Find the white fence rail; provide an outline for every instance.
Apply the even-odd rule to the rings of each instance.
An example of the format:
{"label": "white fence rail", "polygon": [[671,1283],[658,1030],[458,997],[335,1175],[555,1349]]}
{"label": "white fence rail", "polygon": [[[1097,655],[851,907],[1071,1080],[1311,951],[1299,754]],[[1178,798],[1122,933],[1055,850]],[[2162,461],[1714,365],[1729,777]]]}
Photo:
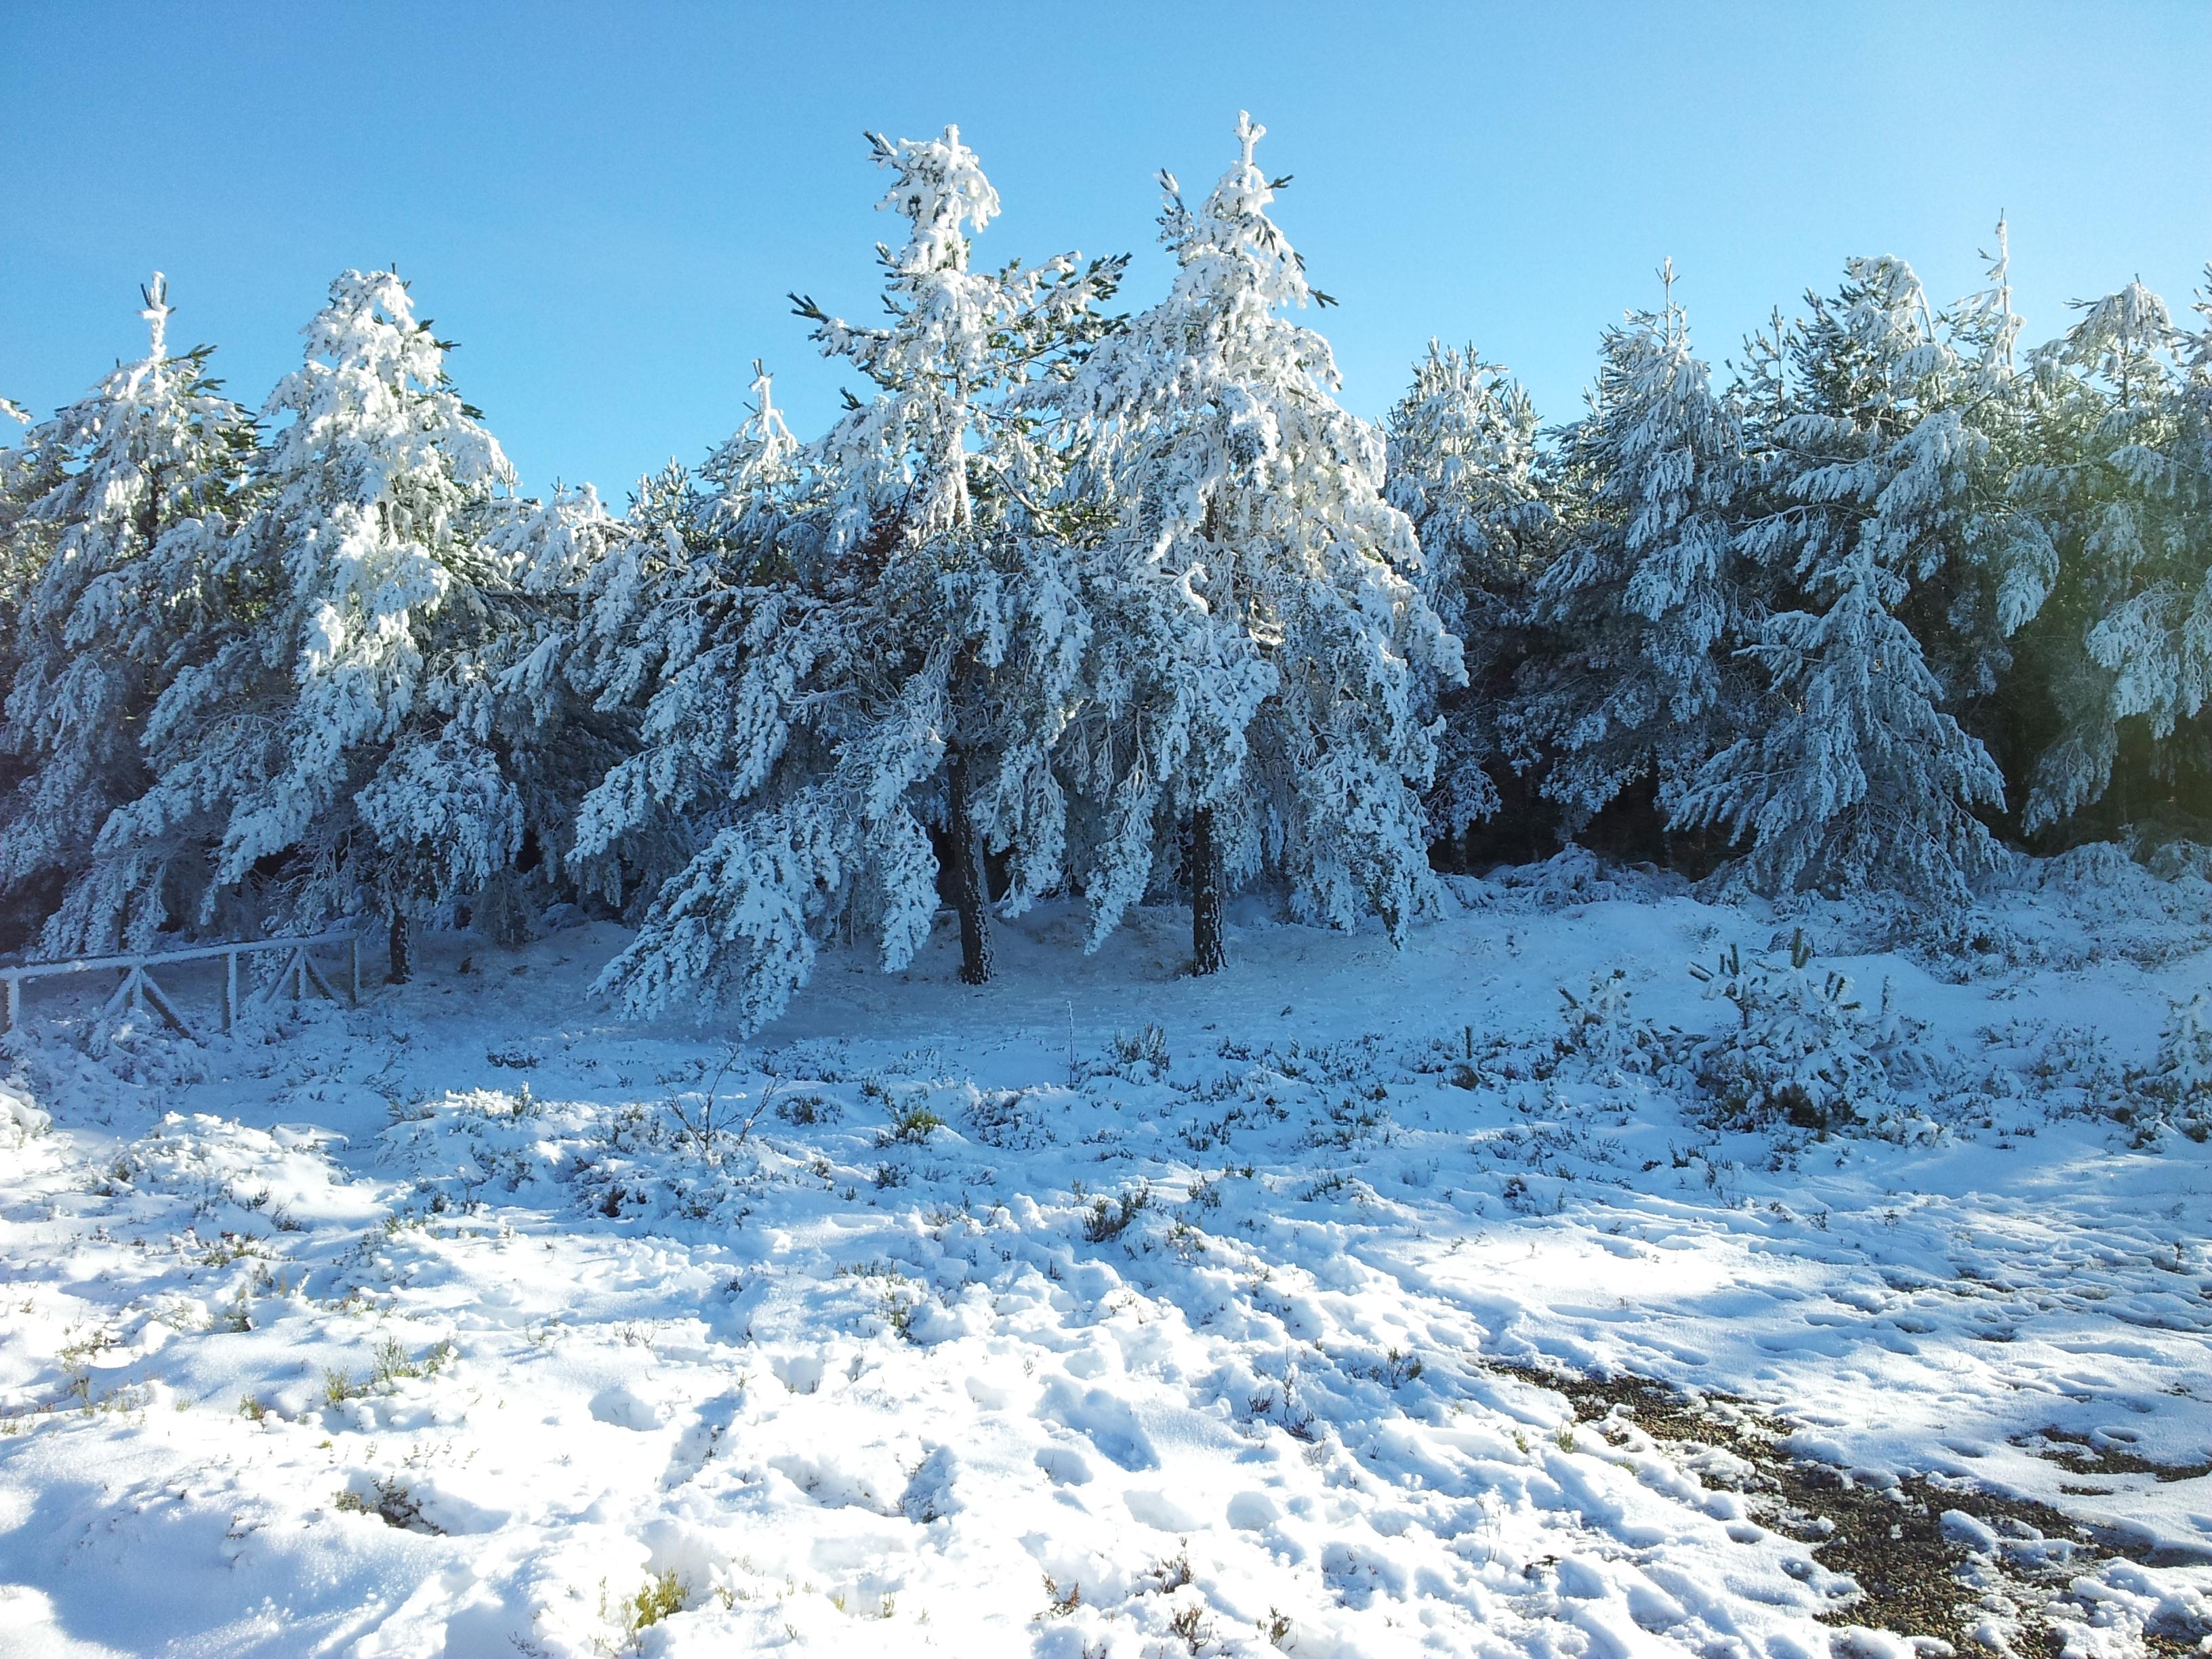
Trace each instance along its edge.
{"label": "white fence rail", "polygon": [[239,963],[241,957],[259,952],[288,951],[276,977],[259,991],[255,1002],[264,1006],[288,994],[294,1002],[303,1001],[312,990],[335,1002],[339,994],[308,953],[313,948],[344,945],[348,949],[348,1001],[358,1004],[361,988],[361,949],[357,933],[334,932],[312,936],[216,945],[166,952],[112,956],[0,968],[0,986],[4,986],[4,1010],[0,1012],[0,1032],[13,1032],[21,1021],[22,986],[27,981],[88,972],[119,971],[122,977],[101,1012],[106,1018],[149,1009],[175,1032],[191,1040],[195,1035],[170,994],[154,980],[149,969],[221,958],[225,964],[221,1030],[232,1031],[241,1010]]}

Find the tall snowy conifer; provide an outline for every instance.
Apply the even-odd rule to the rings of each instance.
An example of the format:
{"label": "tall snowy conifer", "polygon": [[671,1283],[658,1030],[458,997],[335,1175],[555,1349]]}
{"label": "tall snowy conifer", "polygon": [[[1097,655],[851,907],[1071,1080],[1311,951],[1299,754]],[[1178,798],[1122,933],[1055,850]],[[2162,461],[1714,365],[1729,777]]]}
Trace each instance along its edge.
{"label": "tall snowy conifer", "polygon": [[167,688],[149,722],[147,747],[158,773],[152,789],[111,820],[102,850],[131,856],[204,836],[215,847],[211,880],[195,921],[209,921],[228,896],[247,896],[254,918],[307,923],[371,905],[391,918],[395,978],[408,974],[412,921],[505,864],[521,833],[513,789],[465,721],[448,727],[434,680],[437,659],[465,650],[483,631],[486,588],[507,586],[514,566],[484,535],[514,476],[498,447],[446,378],[443,352],[396,273],[346,271],[307,330],[306,362],[276,387],[263,411],[270,435],[258,466],[259,504],[219,563],[240,594],[226,637]]}
{"label": "tall snowy conifer", "polygon": [[[1092,307],[1119,276],[1117,260],[1079,270],[1072,257],[992,272],[970,266],[969,237],[996,216],[1000,203],[972,153],[950,128],[936,141],[871,141],[895,181],[882,204],[910,223],[904,246],[878,250],[887,273],[884,326],[857,327],[799,299],[824,354],[850,362],[874,386],[818,443],[796,453],[763,396],[750,431],[709,465],[724,493],[708,529],[729,550],[697,575],[674,553],[645,618],[669,605],[707,623],[647,650],[600,652],[646,696],[645,749],[587,800],[579,833],[585,847],[615,847],[711,781],[707,842],[662,889],[635,942],[602,981],[634,1011],[726,999],[746,1030],[773,1018],[809,974],[819,944],[842,926],[874,934],[887,971],[903,966],[927,937],[938,907],[939,859],[928,830],[937,824],[961,932],[963,979],[990,978],[985,853],[1007,851],[1016,907],[1060,878],[1063,808],[1050,757],[1072,696],[1086,625],[1049,507],[1058,459],[1009,391],[1063,368],[1099,327]],[[720,731],[700,734],[678,710],[727,699]]]}
{"label": "tall snowy conifer", "polygon": [[1408,516],[1422,553],[1419,586],[1443,625],[1461,641],[1469,683],[1465,688],[1439,687],[1444,723],[1434,786],[1429,796],[1431,831],[1439,837],[1455,836],[1498,811],[1502,802],[1489,769],[1504,751],[1498,722],[1527,644],[1526,613],[1534,580],[1546,563],[1558,521],[1538,474],[1537,417],[1526,392],[1498,366],[1432,341],[1411,386],[1387,418],[1387,500]]}
{"label": "tall snowy conifer", "polygon": [[170,355],[166,282],[158,272],[144,291],[149,355],[110,374],[93,392],[30,433],[16,474],[25,483],[15,513],[23,535],[41,545],[34,568],[27,568],[11,631],[12,676],[0,741],[17,756],[25,775],[0,810],[9,830],[0,840],[0,890],[44,887],[42,948],[54,955],[117,948],[125,937],[140,939],[160,916],[156,909],[134,914],[121,902],[137,873],[94,859],[94,843],[111,811],[139,796],[150,781],[138,741],[155,696],[219,619],[226,596],[210,572],[210,550],[230,529],[253,448],[250,418],[207,378],[208,347]]}
{"label": "tall snowy conifer", "polygon": [[493,497],[470,527],[480,542],[471,587],[426,630],[425,670],[415,704],[358,805],[381,862],[379,884],[426,912],[467,902],[472,927],[503,944],[527,939],[531,909],[558,893],[605,891],[609,879],[595,861],[574,856],[574,824],[582,798],[629,749],[627,727],[594,710],[564,672],[580,574],[604,559],[620,533],[588,486],[542,500]]}
{"label": "tall snowy conifer", "polygon": [[[40,540],[22,517],[25,506],[51,487],[51,480],[40,477],[38,456],[27,447],[0,443],[0,717],[4,717],[4,688],[12,685],[21,662],[23,609],[33,576],[43,562]],[[0,744],[0,800],[4,800],[19,785],[29,769],[21,758]],[[28,416],[15,404],[0,398],[0,436],[14,438],[6,423],[28,424]],[[0,929],[10,937],[27,937],[35,927],[0,909]]]}
{"label": "tall snowy conifer", "polygon": [[1180,844],[1193,899],[1194,971],[1223,966],[1220,904],[1227,887],[1266,868],[1283,875],[1298,915],[1340,927],[1379,914],[1395,938],[1434,900],[1421,796],[1436,762],[1424,676],[1462,679],[1461,650],[1419,592],[1419,554],[1407,516],[1382,498],[1382,434],[1334,404],[1338,379],[1327,341],[1282,314],[1322,296],[1266,211],[1276,189],[1253,159],[1262,130],[1239,114],[1239,159],[1194,212],[1164,173],[1164,240],[1179,266],[1170,295],[1099,344],[1064,399],[1081,428],[1071,494],[1112,507],[1116,525],[1092,565],[1093,641],[1085,708],[1063,749],[1099,823],[1082,871],[1094,945],[1154,883],[1156,868]]}
{"label": "tall snowy conifer", "polygon": [[1939,338],[1917,278],[1901,261],[1853,260],[1838,300],[1811,299],[1813,316],[1788,339],[1791,383],[1759,439],[1760,507],[1736,544],[1795,589],[1798,605],[1768,617],[1748,655],[1767,670],[1772,694],[1759,725],[1707,763],[1680,800],[1674,822],[1687,828],[1717,823],[1753,842],[1745,864],[1753,882],[1774,890],[1810,883],[1836,891],[1891,886],[1945,902],[1963,897],[1968,879],[1993,857],[1993,843],[1972,809],[2002,805],[2002,780],[1986,752],[1942,707],[1947,695],[1899,613],[1912,588],[1961,556],[1970,501],[1966,482],[1981,442],[1950,394],[1958,358]]}
{"label": "tall snowy conifer", "polygon": [[1976,438],[1966,459],[1963,557],[1951,560],[1935,580],[1920,584],[1906,618],[1949,693],[1948,706],[1987,746],[2008,779],[2024,769],[2021,685],[2012,635],[2027,612],[2011,614],[2021,595],[2014,574],[2027,564],[2039,568],[2050,552],[2045,530],[2014,495],[2013,482],[2034,459],[2037,397],[2033,375],[2024,372],[2016,349],[2023,321],[2012,309],[2008,225],[2001,219],[1996,228],[1996,254],[1983,253],[1989,271],[1986,287],[1954,304],[1944,319],[1958,363],[1951,396]]}
{"label": "tall snowy conifer", "polygon": [[2036,354],[2040,459],[2018,473],[2013,494],[2042,532],[2022,542],[2008,570],[2009,623],[2021,629],[2048,689],[2056,731],[2038,761],[2022,823],[2032,831],[2057,824],[2103,799],[2118,772],[2126,794],[2114,804],[2123,823],[2155,811],[2187,779],[2201,789],[2212,771],[2202,714],[2212,686],[2212,479],[2203,469],[2204,366],[2186,376],[2178,358],[2187,344],[2160,299],[2136,283],[2094,304],[2065,337]]}
{"label": "tall snowy conifer", "polygon": [[1909,592],[1898,613],[1921,645],[1926,665],[1942,690],[1942,706],[1987,744],[2007,771],[2017,744],[2015,686],[2007,682],[2016,654],[2006,635],[2004,577],[2023,536],[2034,537],[2033,522],[2010,497],[2010,482],[2026,459],[2032,441],[2033,378],[2022,373],[2016,350],[2022,320],[2012,311],[2008,226],[1999,220],[1994,255],[1984,251],[1987,283],[1934,318],[1933,337],[1941,347],[1923,404],[1923,413],[1940,416],[1929,432],[1945,431],[1952,453],[1945,464],[1940,508],[1930,511],[1925,540],[1940,552],[1908,572]]}
{"label": "tall snowy conifer", "polygon": [[[632,748],[585,796],[576,827],[576,848],[608,874],[607,895],[639,911],[719,833],[732,824],[774,765],[802,763],[785,750],[812,741],[811,725],[781,718],[783,701],[842,637],[837,621],[800,591],[797,573],[817,568],[826,520],[819,483],[773,401],[771,379],[756,362],[753,409],[735,435],[715,451],[701,477],[676,463],[641,482],[604,555],[579,571],[577,623],[567,675],[592,698],[595,712],[634,727]],[[710,988],[678,976],[670,990],[710,999]],[[803,763],[823,764],[826,750]]]}
{"label": "tall snowy conifer", "polygon": [[1532,619],[1543,643],[1525,671],[1513,724],[1522,744],[1553,755],[1544,792],[1581,817],[1595,812],[1641,780],[1651,781],[1661,811],[1672,813],[1697,769],[1746,728],[1748,674],[1735,655],[1759,623],[1733,544],[1735,499],[1742,480],[1741,437],[1734,411],[1711,389],[1708,368],[1692,354],[1685,312],[1674,298],[1671,263],[1662,309],[1634,313],[1604,334],[1600,373],[1589,414],[1564,431],[1559,467],[1583,495],[1564,545],[1536,583]]}

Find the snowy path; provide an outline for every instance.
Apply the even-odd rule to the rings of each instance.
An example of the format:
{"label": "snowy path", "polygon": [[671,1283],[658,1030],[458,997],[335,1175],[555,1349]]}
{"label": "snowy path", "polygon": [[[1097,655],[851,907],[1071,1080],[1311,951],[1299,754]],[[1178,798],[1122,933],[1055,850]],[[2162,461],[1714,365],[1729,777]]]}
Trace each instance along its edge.
{"label": "snowy path", "polygon": [[[1050,921],[1018,941],[1004,1012],[960,1047],[949,985],[844,1008],[833,990],[798,1011],[781,1068],[726,1079],[757,1127],[712,1165],[680,1142],[664,1100],[705,1087],[712,1044],[577,1022],[578,939],[533,946],[522,983],[479,1024],[442,1013],[451,968],[353,1015],[315,1015],[287,1042],[214,1058],[206,1079],[44,1085],[61,1126],[15,1152],[0,1226],[0,1650],[28,1654],[473,1654],[792,1650],[1063,1654],[1826,1654],[1849,1588],[1727,1490],[1632,1429],[1599,1430],[1507,1367],[1551,1362],[1742,1395],[1798,1425],[1792,1449],[1851,1468],[1965,1476],[2063,1507],[2162,1565],[2108,1561],[2069,1612],[2081,1652],[2138,1652],[2141,1626],[2187,1636],[2212,1583],[2212,1476],[2161,1479],[2212,1456],[2207,1149],[2126,1150],[2106,1126],[2052,1121],[2015,1101],[1928,1146],[1834,1140],[1788,1153],[1694,1129],[1644,1079],[1600,1068],[1459,1086],[1442,1059],[1469,1017],[1548,1032],[1559,986],[1615,960],[1638,964],[1662,1016],[1696,1018],[1678,962],[1735,917],[1678,900],[1440,927],[1378,975],[1373,942],[1252,928],[1233,984],[1171,988],[1096,963],[1062,995],[1016,990],[1052,945]],[[2203,963],[2010,986],[2004,1017],[2133,994]],[[688,1606],[637,1632],[629,1598],[673,1572]],[[1153,1052],[1116,996],[1164,1007],[1189,988]],[[1928,1001],[1982,1004],[1985,990],[1928,983]],[[1063,1003],[1085,995],[1072,1077]]]}

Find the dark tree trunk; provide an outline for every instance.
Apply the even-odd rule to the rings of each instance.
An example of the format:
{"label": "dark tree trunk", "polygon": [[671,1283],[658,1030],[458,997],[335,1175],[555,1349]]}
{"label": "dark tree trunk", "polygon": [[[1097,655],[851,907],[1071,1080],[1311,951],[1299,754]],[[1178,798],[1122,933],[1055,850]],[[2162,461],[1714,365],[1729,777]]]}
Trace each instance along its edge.
{"label": "dark tree trunk", "polygon": [[968,757],[957,746],[949,750],[947,762],[948,806],[948,854],[951,861],[953,897],[960,927],[962,950],[961,981],[975,986],[988,982],[994,975],[981,847],[971,812]]}
{"label": "dark tree trunk", "polygon": [[396,908],[391,913],[389,932],[389,969],[386,983],[404,984],[411,979],[414,957],[414,943],[411,921],[404,912]]}
{"label": "dark tree trunk", "polygon": [[1190,879],[1193,915],[1194,975],[1206,975],[1220,972],[1226,965],[1222,917],[1224,875],[1221,851],[1216,841],[1214,811],[1208,806],[1194,811],[1192,828]]}

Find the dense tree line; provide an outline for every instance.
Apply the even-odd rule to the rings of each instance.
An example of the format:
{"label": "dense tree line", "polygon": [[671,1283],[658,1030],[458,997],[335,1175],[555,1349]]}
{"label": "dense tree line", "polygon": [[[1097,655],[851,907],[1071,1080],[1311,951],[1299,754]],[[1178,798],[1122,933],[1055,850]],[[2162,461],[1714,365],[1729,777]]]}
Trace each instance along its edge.
{"label": "dense tree line", "polygon": [[305,360],[254,414],[224,396],[204,347],[173,354],[161,279],[145,290],[149,349],[0,454],[0,898],[9,944],[53,957],[372,913],[389,921],[394,975],[408,973],[414,925],[455,917],[512,939],[554,900],[623,915],[638,932],[602,982],[629,1010],[726,1006],[747,1030],[775,1017],[827,942],[864,939],[895,969],[952,905],[968,981],[991,977],[990,922],[1056,893],[1080,897],[1094,946],[1146,897],[1188,898],[1197,972],[1222,966],[1224,898],[1263,885],[1306,920],[1402,932],[1437,906],[1434,869],[1531,854],[1567,837],[1774,890],[1892,890],[1953,906],[2002,853],[2098,836],[2205,836],[2212,789],[2212,319],[2192,332],[2139,284],[2088,306],[2061,338],[2023,350],[2000,236],[1984,290],[1940,309],[1899,259],[1857,259],[1717,375],[1698,355],[1668,268],[1658,305],[1606,330],[1586,411],[1549,430],[1504,369],[1437,344],[1381,428],[1342,410],[1328,343],[1299,318],[1328,303],[1273,222],[1254,125],[1240,119],[1237,161],[1200,203],[1162,175],[1171,288],[1147,309],[1116,314],[1122,260],[977,263],[999,198],[960,137],[873,143],[905,240],[881,246],[883,318],[860,326],[794,295],[816,342],[866,389],[819,438],[794,436],[758,373],[749,418],[694,471],[672,464],[612,517],[590,489],[527,498],[396,273],[347,271],[306,331]]}

